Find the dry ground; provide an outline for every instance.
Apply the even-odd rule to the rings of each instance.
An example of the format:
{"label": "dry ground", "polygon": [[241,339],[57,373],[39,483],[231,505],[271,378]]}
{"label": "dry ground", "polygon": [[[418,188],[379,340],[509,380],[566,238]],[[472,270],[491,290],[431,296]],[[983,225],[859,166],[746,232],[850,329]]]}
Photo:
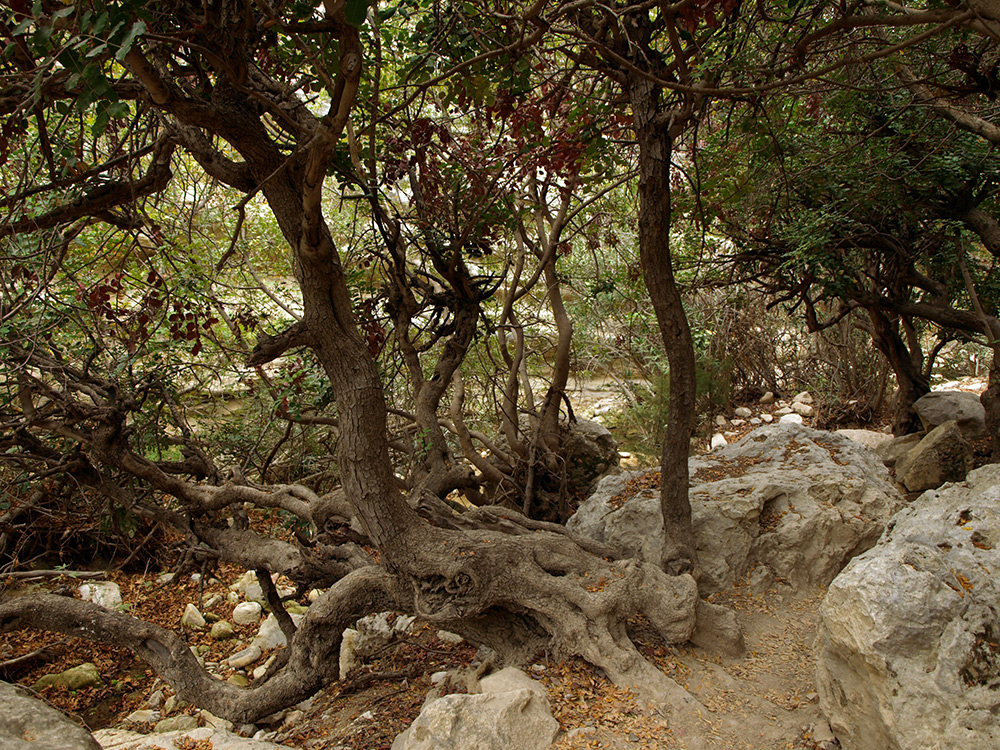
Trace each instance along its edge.
{"label": "dry ground", "polygon": [[[737,610],[746,630],[747,655],[732,660],[692,647],[670,647],[657,642],[641,622],[635,623],[634,636],[644,654],[691,692],[704,708],[703,720],[682,723],[663,707],[652,707],[610,684],[596,669],[579,660],[557,662],[543,653],[528,672],[547,687],[554,716],[563,731],[554,750],[585,748],[716,748],[730,750],[812,749],[811,727],[821,720],[814,695],[812,646],[821,591],[797,598],[772,591],[758,597],[743,583],[714,599]],[[275,732],[272,739],[303,750],[383,750],[415,717],[432,686],[431,674],[451,671],[443,692],[466,692],[465,675],[477,654],[471,645],[442,642],[432,628],[426,627],[391,645],[346,680],[323,691],[299,710],[260,728]],[[29,686],[43,674],[59,671],[84,661],[94,661],[104,677],[105,686],[73,692],[48,688],[40,696],[92,729],[117,724],[158,688],[170,693],[129,651],[27,632],[0,636],[0,663],[49,645],[45,650],[1,676]],[[198,585],[188,580],[178,586],[158,586],[155,575],[133,576],[114,575],[135,615],[177,629],[185,603],[198,600]],[[207,646],[206,660],[220,663],[236,647],[230,642],[214,642],[204,633],[187,633],[190,644]],[[201,591],[203,603],[228,590],[223,582],[212,582]],[[203,610],[229,620],[232,606],[224,601]],[[236,572],[224,568],[217,573],[225,581],[236,579]],[[64,579],[28,586],[65,587]],[[252,625],[237,630],[245,638],[252,636]]]}

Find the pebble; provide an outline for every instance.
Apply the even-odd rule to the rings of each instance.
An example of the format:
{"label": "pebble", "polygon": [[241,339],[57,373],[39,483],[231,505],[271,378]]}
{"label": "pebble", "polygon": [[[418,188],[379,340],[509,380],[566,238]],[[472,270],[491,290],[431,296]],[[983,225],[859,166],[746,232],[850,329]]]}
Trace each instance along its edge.
{"label": "pebble", "polygon": [[153,729],[153,733],[163,733],[181,730],[186,730],[198,728],[198,721],[192,716],[185,714],[172,717],[163,719],[156,723]]}
{"label": "pebble", "polygon": [[739,407],[735,409],[734,413],[736,417],[746,419],[752,416],[751,410],[745,407]]}
{"label": "pebble", "polygon": [[129,724],[152,724],[160,718],[159,712],[151,709],[142,709],[134,711],[124,718],[124,723]]}
{"label": "pebble", "polygon": [[233,620],[236,624],[241,625],[255,624],[259,621],[262,613],[262,608],[260,604],[256,602],[243,602],[235,606],[233,612]]}
{"label": "pebble", "polygon": [[185,609],[181,619],[181,625],[191,629],[201,629],[205,627],[206,623],[204,618],[197,608],[193,604],[189,603]]}
{"label": "pebble", "polygon": [[719,433],[717,433],[711,437],[710,446],[712,450],[721,447],[728,445],[728,442],[724,436]]}
{"label": "pebble", "polygon": [[772,423],[774,418],[771,414],[762,414],[760,418],[763,422],[768,424]]}
{"label": "pebble", "polygon": [[768,391],[759,399],[759,403],[763,405],[768,405],[774,403],[775,399],[775,396],[773,392]]}
{"label": "pebble", "polygon": [[438,639],[445,643],[456,644],[462,643],[465,640],[462,636],[445,630],[438,630],[437,635]]}
{"label": "pebble", "polygon": [[227,640],[233,638],[235,634],[233,626],[229,623],[225,621],[218,621],[211,626],[210,636],[215,640]]}
{"label": "pebble", "polygon": [[228,665],[233,668],[238,669],[248,666],[259,659],[263,653],[260,646],[252,645],[230,656],[227,661]]}
{"label": "pebble", "polygon": [[802,402],[794,402],[791,407],[795,413],[805,417],[812,417],[815,413],[814,407],[808,403]]}

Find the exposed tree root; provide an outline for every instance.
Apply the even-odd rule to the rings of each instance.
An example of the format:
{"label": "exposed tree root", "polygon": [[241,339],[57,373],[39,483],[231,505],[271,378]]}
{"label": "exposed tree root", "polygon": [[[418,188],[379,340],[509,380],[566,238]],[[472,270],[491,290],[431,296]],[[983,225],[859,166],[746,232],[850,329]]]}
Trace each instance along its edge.
{"label": "exposed tree root", "polygon": [[93,641],[127,646],[172,686],[180,697],[237,724],[251,722],[305,699],[338,677],[340,643],[343,630],[364,615],[393,608],[396,604],[390,594],[392,579],[382,570],[373,566],[351,573],[336,584],[313,604],[289,644],[289,656],[283,669],[267,681],[245,689],[215,679],[199,663],[187,644],[171,631],[120,613],[106,610],[92,603],[54,595],[29,595],[10,598],[0,604],[0,632],[28,628],[59,632]]}

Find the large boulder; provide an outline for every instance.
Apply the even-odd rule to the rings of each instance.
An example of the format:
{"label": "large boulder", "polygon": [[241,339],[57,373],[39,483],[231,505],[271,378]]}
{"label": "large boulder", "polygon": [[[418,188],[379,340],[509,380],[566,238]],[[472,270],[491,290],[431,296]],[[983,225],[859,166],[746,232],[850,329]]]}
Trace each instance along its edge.
{"label": "large boulder", "polygon": [[972,472],[965,483],[925,493],[894,517],[879,544],[853,560],[831,584],[822,605],[818,641],[817,685],[822,707],[845,750],[908,750],[916,747],[949,750],[1000,748],[1000,585],[1000,467],[992,464]]}
{"label": "large boulder", "polygon": [[925,432],[917,432],[895,437],[875,449],[877,453],[887,467],[891,468],[911,450],[917,446],[926,434]]}
{"label": "large boulder", "polygon": [[940,487],[945,482],[962,481],[973,466],[972,449],[955,421],[947,421],[933,429],[922,438],[919,443],[898,460],[895,465],[896,479],[911,492],[920,492]]}
{"label": "large boulder", "polygon": [[[903,502],[878,457],[866,447],[840,436],[794,424],[780,424],[757,429],[738,442],[690,460],[692,515],[702,575],[698,588],[703,595],[727,588],[754,567],[767,565],[773,574],[798,588],[827,585],[852,557],[875,544],[889,518]],[[662,520],[658,490],[647,472],[633,472],[604,478],[593,494],[567,523],[567,527],[616,548],[622,554],[658,564],[662,543]]]}
{"label": "large boulder", "polygon": [[73,723],[67,716],[30,696],[24,689],[0,681],[0,746],[5,750],[100,750],[100,746],[86,730]]}
{"label": "large boulder", "polygon": [[926,430],[930,430],[949,421],[955,421],[965,437],[971,440],[978,440],[986,435],[985,410],[977,394],[958,391],[936,391],[924,395],[914,403],[913,407]]}
{"label": "large boulder", "polygon": [[395,739],[391,750],[548,750],[559,730],[558,722],[552,717],[544,688],[518,669],[508,668],[481,681],[482,693],[474,695],[458,694],[441,697],[426,704],[413,724]]}

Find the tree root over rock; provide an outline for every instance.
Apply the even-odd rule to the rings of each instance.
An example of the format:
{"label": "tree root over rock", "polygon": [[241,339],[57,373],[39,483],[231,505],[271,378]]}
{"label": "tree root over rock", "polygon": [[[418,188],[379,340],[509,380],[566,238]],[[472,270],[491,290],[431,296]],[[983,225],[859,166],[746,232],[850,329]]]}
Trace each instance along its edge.
{"label": "tree root over rock", "polygon": [[646,563],[600,557],[576,544],[572,536],[543,528],[524,528],[512,516],[496,528],[442,529],[424,525],[409,547],[414,553],[403,571],[372,565],[349,573],[312,604],[289,643],[286,662],[280,670],[245,689],[217,680],[199,664],[187,645],[171,631],[86,602],[52,595],[23,595],[0,602],[0,630],[32,628],[128,646],[174,688],[180,697],[235,723],[248,723],[300,701],[337,679],[342,631],[364,615],[387,610],[412,613],[437,626],[460,633],[471,641],[494,648],[501,664],[525,663],[543,648],[565,655],[578,655],[602,669],[617,684],[630,687],[646,699],[682,710],[698,706],[688,693],[641,656],[625,632],[629,619],[643,615],[668,644],[688,641],[695,632],[699,603],[696,583],[690,575],[671,576]]}

